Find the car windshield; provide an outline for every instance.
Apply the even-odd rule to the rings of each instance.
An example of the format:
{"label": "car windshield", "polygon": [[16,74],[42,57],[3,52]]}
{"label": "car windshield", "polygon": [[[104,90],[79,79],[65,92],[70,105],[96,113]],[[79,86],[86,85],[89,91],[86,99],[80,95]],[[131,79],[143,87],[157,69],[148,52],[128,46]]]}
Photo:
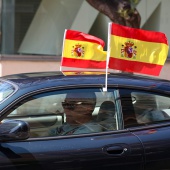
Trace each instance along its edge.
{"label": "car windshield", "polygon": [[12,84],[8,82],[2,81],[0,81],[0,103],[1,103],[6,99],[12,94],[16,91],[16,87]]}

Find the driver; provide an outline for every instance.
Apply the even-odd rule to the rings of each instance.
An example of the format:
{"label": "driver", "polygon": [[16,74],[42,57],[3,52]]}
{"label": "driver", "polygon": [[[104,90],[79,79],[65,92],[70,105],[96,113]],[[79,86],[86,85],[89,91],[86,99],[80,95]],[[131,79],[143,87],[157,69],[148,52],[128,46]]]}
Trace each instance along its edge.
{"label": "driver", "polygon": [[66,116],[66,122],[60,127],[58,127],[52,131],[52,135],[62,135],[79,134],[92,133],[97,132],[101,132],[102,130],[102,128],[97,122],[93,121],[93,119],[92,114],[95,108],[96,102],[96,96],[94,92],[90,92],[88,93],[69,93],[67,94],[64,102],[62,102],[62,105],[64,109],[64,112]]}

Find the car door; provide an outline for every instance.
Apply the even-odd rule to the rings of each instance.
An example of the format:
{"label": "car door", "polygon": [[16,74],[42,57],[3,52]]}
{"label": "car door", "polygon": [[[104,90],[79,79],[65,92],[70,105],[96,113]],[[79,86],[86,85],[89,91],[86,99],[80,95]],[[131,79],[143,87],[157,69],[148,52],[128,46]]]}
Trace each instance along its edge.
{"label": "car door", "polygon": [[[134,100],[133,104],[133,108],[135,112],[135,116],[137,121],[137,125],[132,123],[128,124],[129,130],[134,134],[139,137],[144,147],[145,157],[145,169],[148,170],[165,170],[170,169],[170,135],[169,137],[170,129],[170,98],[167,94],[138,90],[131,90],[127,91],[126,89],[126,96],[128,92],[129,94]],[[125,95],[125,90],[122,90],[122,94],[124,93]]]}
{"label": "car door", "polygon": [[[14,107],[6,110],[6,117],[1,121],[10,120],[20,120],[28,122],[30,126],[30,137],[26,140],[1,142],[0,147],[0,168],[3,169],[11,169],[9,168],[18,169],[61,169],[116,169],[120,170],[127,169],[135,169],[133,170],[143,169],[144,157],[143,148],[139,138],[128,130],[123,128],[122,115],[120,101],[115,99],[119,97],[115,89],[109,89],[107,93],[103,93],[100,88],[84,88],[66,89],[62,90],[59,90],[44,92],[25,97],[17,102]],[[54,135],[54,131],[59,127],[67,122],[62,105],[67,93],[80,93],[84,95],[87,93],[96,93],[96,104],[92,114],[92,119],[90,123],[94,123],[100,126],[102,130],[95,132],[88,132],[84,131],[76,134],[72,133],[68,133],[64,135]],[[100,105],[106,101],[112,101],[114,104],[114,115],[104,120],[99,119]],[[72,108],[73,104],[71,105],[66,104],[68,108]],[[104,113],[108,113],[106,109]]]}

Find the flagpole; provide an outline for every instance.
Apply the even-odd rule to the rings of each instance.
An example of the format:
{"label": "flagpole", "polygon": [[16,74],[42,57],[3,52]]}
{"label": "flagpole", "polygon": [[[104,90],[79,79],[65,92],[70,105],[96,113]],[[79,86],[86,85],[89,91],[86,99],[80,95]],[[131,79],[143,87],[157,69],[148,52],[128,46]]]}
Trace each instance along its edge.
{"label": "flagpole", "polygon": [[[67,30],[66,28],[65,30],[63,38],[63,41],[62,50],[61,63],[62,63],[64,50],[65,39]],[[60,64],[60,71],[62,71],[62,65],[61,67],[62,64]]]}
{"label": "flagpole", "polygon": [[110,37],[111,33],[111,24],[113,23],[109,22],[108,27],[108,36],[107,49],[107,53],[106,64],[106,68],[105,83],[105,87],[103,87],[103,92],[107,92],[108,77],[108,67],[110,55],[110,39],[111,35]]}

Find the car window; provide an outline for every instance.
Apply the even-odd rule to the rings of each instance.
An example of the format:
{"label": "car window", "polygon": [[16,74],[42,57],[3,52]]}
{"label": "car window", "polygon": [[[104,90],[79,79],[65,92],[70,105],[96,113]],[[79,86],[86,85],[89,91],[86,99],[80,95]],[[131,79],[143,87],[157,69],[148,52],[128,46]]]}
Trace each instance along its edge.
{"label": "car window", "polygon": [[118,129],[117,112],[114,96],[114,92],[110,92],[104,93],[99,89],[71,89],[73,90],[68,90],[48,92],[35,95],[27,98],[18,103],[13,110],[7,117],[7,119],[12,119],[23,120],[29,123],[31,132],[30,137],[58,136],[69,135],[77,135],[91,133],[96,133],[114,130]]}
{"label": "car window", "polygon": [[133,122],[129,122],[127,123],[124,119],[125,125],[125,127],[142,125],[156,123],[161,123],[162,121],[166,121],[170,119],[170,97],[166,96],[165,96],[162,94],[148,92],[144,91],[126,90],[122,90],[122,100],[124,99],[125,102],[124,102],[122,107],[125,107],[123,115],[127,115],[127,112],[129,112],[128,114],[134,115],[133,116],[134,121]]}
{"label": "car window", "polygon": [[146,123],[150,123],[155,122],[162,121],[170,119],[169,114],[170,116],[170,98],[165,96],[163,96],[156,94],[150,94],[137,92],[133,92],[132,95],[133,96],[135,97],[134,108],[138,123],[141,124]]}
{"label": "car window", "polygon": [[0,83],[0,103],[1,103],[11,95],[17,90],[17,87],[11,83],[10,82],[6,82],[1,80]]}

